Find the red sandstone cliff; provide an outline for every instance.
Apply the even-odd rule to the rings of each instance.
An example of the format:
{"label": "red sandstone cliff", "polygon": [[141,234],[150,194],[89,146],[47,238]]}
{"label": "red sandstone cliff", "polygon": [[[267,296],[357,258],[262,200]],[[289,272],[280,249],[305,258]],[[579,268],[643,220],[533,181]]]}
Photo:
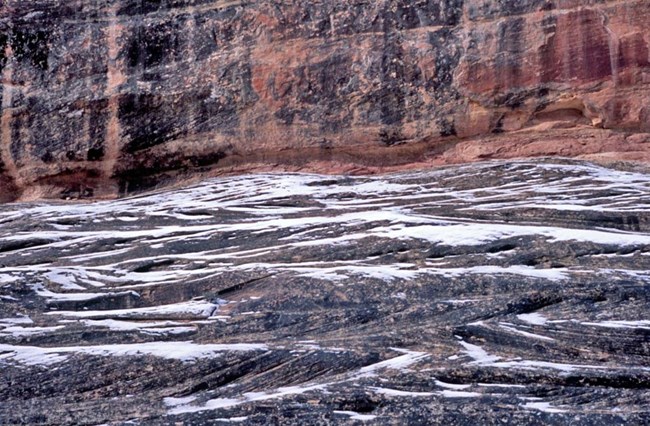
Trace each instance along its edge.
{"label": "red sandstone cliff", "polygon": [[439,164],[494,158],[547,155],[576,156],[593,159],[650,161],[650,4],[645,0],[432,0],[332,1],[116,0],[109,4],[81,1],[10,1],[0,6],[0,57],[2,109],[0,131],[0,200],[46,196],[112,196],[193,175],[264,167],[327,171],[360,168],[367,171],[409,164]]}

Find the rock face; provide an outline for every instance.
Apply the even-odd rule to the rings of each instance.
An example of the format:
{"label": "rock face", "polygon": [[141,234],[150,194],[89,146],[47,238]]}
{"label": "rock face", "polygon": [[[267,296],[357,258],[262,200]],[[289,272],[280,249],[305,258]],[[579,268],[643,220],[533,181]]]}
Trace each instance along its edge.
{"label": "rock face", "polygon": [[595,159],[650,160],[648,147],[650,126],[650,7],[646,0],[423,0],[335,1],[117,0],[113,2],[5,0],[0,8],[0,59],[2,108],[0,138],[0,195],[3,200],[44,196],[102,197],[113,196],[200,173],[245,170],[259,167],[322,170],[348,170],[354,167],[377,168],[418,162],[436,164],[537,155],[586,156]]}
{"label": "rock face", "polygon": [[94,424],[190,425],[213,424],[305,425],[350,424],[389,425],[445,424],[456,425],[643,425],[650,420],[650,175],[610,170],[581,163],[524,161],[456,166],[434,171],[367,177],[276,174],[218,179],[180,190],[104,202],[71,204],[16,204],[0,206],[0,424]]}

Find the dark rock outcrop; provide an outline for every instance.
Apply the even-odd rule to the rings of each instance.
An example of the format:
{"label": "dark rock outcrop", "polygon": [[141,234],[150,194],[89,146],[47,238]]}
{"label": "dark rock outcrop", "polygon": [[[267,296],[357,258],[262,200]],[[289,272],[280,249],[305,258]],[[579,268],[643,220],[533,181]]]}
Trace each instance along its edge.
{"label": "dark rock outcrop", "polygon": [[416,162],[436,164],[537,155],[589,156],[593,159],[649,160],[650,88],[650,8],[646,0],[424,0],[336,1],[212,0],[24,1],[8,0],[0,8],[0,59],[2,108],[0,138],[0,199],[45,197],[110,197],[197,174],[268,168],[340,171],[362,166],[367,170]]}
{"label": "dark rock outcrop", "polygon": [[187,425],[214,424],[305,425],[348,424],[393,425],[441,424],[460,425],[641,425],[650,422],[650,174],[609,170],[580,162],[487,162],[483,163],[380,177],[275,174],[217,179],[183,189],[96,203],[8,204],[0,207],[0,424],[96,424]]}

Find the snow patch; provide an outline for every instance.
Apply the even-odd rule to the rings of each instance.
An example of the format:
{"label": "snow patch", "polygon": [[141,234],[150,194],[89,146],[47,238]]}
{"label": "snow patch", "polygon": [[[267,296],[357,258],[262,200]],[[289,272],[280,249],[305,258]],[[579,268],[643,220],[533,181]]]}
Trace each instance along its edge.
{"label": "snow patch", "polygon": [[547,402],[529,402],[522,404],[523,408],[527,409],[536,410],[549,413],[563,413],[568,412],[568,410],[560,409],[553,406]]}
{"label": "snow patch", "polygon": [[352,420],[367,421],[376,419],[378,417],[375,415],[363,414],[352,411],[348,411],[334,410],[333,412],[337,414],[340,414],[349,416],[350,420]]}
{"label": "snow patch", "polygon": [[222,352],[233,351],[259,351],[269,349],[265,344],[200,344],[187,341],[183,342],[153,342],[133,344],[124,344],[89,346],[53,347],[20,346],[0,344],[0,360],[9,360],[28,365],[49,365],[65,361],[69,354],[81,354],[97,356],[144,356],[149,355],[172,360],[177,360],[185,362],[193,362],[199,359],[215,356]]}
{"label": "snow patch", "polygon": [[526,314],[521,314],[517,315],[518,319],[527,323],[535,325],[545,325],[547,322],[549,320],[542,315],[538,313],[528,313]]}

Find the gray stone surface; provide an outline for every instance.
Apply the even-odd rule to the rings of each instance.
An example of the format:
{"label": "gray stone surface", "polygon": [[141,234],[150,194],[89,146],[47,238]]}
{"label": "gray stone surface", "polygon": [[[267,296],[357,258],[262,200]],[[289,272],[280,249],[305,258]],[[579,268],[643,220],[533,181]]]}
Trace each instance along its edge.
{"label": "gray stone surface", "polygon": [[586,163],[550,160],[488,163],[376,177],[353,177],[287,174],[253,175],[210,181],[185,188],[110,202],[13,204],[0,207],[0,424],[228,424],[384,424],[555,424],[588,425],[647,424],[650,377],[650,174],[603,169]]}

